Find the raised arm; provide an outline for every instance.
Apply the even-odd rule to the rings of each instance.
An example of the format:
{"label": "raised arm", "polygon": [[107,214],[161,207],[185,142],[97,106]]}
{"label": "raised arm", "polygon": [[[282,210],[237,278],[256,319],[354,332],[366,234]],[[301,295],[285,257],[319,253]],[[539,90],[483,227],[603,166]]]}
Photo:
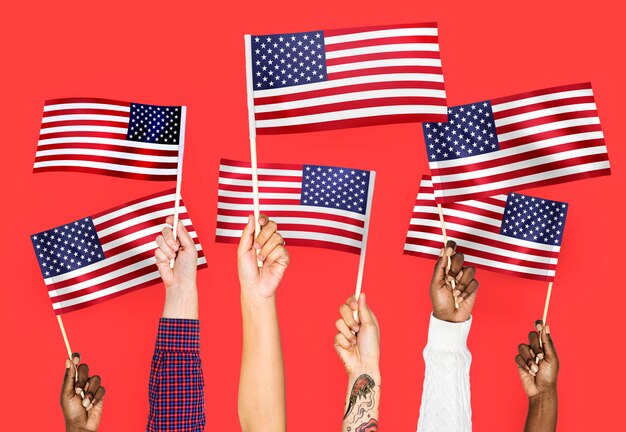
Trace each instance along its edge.
{"label": "raised arm", "polygon": [[[535,324],[537,331],[530,332],[528,343],[521,343],[518,347],[518,354],[515,359],[518,366],[518,370],[523,387],[529,399],[529,406],[524,432],[552,432],[556,431],[558,409],[557,382],[559,367],[559,361],[550,333],[550,326],[543,326],[543,321],[539,320]],[[538,343],[541,337],[542,344]]]}
{"label": "raised arm", "polygon": [[[198,295],[196,286],[197,254],[194,242],[180,220],[177,228],[177,240],[174,240],[172,228],[166,227],[156,239],[158,247],[155,252],[156,262],[166,290],[164,309],[160,320],[151,369],[149,385],[149,404],[150,408],[147,431],[190,431],[195,432],[204,430],[206,419],[204,399],[204,384],[200,354],[200,325],[198,319]],[[170,217],[165,221],[171,226],[174,218]],[[174,268],[170,269],[170,261],[175,258]]]}
{"label": "raised arm", "polygon": [[[342,432],[378,432],[378,425],[381,385],[381,378],[379,366],[380,350],[380,334],[377,319],[366,302],[365,294],[361,294],[358,301],[352,296],[340,308],[341,318],[335,322],[338,332],[335,337],[335,349],[343,363],[348,376],[348,386],[342,424]],[[353,316],[358,310],[357,321]]]}
{"label": "raised arm", "polygon": [[[471,432],[472,426],[471,414],[469,373],[471,362],[471,355],[466,344],[471,325],[471,313],[476,298],[478,283],[474,278],[476,270],[472,267],[464,267],[464,255],[455,252],[456,244],[450,241],[435,265],[430,290],[433,312],[430,319],[428,342],[424,350],[425,374],[418,426],[418,432]],[[456,290],[452,289],[451,281],[453,277],[456,282]],[[446,270],[450,261],[450,271]],[[459,307],[455,307],[455,300]]]}
{"label": "raised arm", "polygon": [[[242,235],[238,250],[238,270],[241,289],[241,299],[243,334],[243,348],[238,400],[239,418],[243,432],[284,432],[286,427],[285,388],[283,360],[276,307],[276,292],[289,262],[289,254],[285,248],[283,239],[278,232],[276,223],[261,215],[259,222],[262,228],[257,238],[254,240],[254,221],[251,215]],[[257,259],[263,262],[262,268],[258,266]]]}
{"label": "raised arm", "polygon": [[89,376],[89,366],[81,361],[79,352],[72,355],[72,360],[66,359],[65,372],[60,397],[60,401],[65,421],[66,428],[66,432],[94,432],[98,430],[102,417],[105,389],[102,385],[100,376],[96,375]]}

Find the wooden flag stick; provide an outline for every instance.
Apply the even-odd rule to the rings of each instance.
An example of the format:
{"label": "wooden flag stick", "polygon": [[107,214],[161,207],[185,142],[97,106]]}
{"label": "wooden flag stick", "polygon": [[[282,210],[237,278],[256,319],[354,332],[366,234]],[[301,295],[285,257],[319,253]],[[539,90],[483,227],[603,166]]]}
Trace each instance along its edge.
{"label": "wooden flag stick", "polygon": [[[448,239],[445,224],[444,218],[443,211],[441,204],[437,204],[439,215],[440,222],[442,231],[444,248],[444,254],[447,245]],[[456,282],[454,278],[451,278],[450,280],[453,292],[456,287]],[[451,267],[451,259],[449,259],[447,266],[447,271],[449,271]],[[459,304],[457,302],[455,296],[455,308],[459,308]]]}
{"label": "wooden flag stick", "polygon": [[[250,142],[250,149],[251,169],[253,193],[254,218],[255,224],[255,238],[259,235],[260,229],[259,219],[260,215],[260,205],[257,160],[256,137],[256,131],[254,111],[253,80],[253,74],[251,62],[252,57],[251,46],[251,35],[244,35],[246,62],[247,103],[248,107],[249,138]],[[258,267],[262,267],[264,263],[257,261]],[[257,254],[261,251],[257,250]]]}
{"label": "wooden flag stick", "polygon": [[551,295],[553,284],[553,282],[549,282],[548,287],[545,304],[544,306],[543,319],[543,325],[545,326],[547,322],[547,318],[549,306]]}
{"label": "wooden flag stick", "polygon": [[[184,148],[185,135],[186,117],[186,108],[184,105],[181,109],[180,131],[179,144],[176,191],[174,214],[173,233],[174,241],[177,237],[177,228],[179,217],[179,211],[181,195],[181,189],[183,170]],[[174,268],[175,259],[170,259],[170,268]]]}
{"label": "wooden flag stick", "polygon": [[[69,360],[72,361],[73,359],[73,353],[70,346],[69,342],[60,313],[57,317],[58,324],[61,331],[62,335],[68,355]],[[75,378],[75,382],[79,381],[78,380],[78,371],[76,370]],[[81,391],[81,397],[84,398],[84,393],[85,392]]]}
{"label": "wooden flag stick", "polygon": [[[365,261],[369,227],[373,197],[376,173],[374,171],[370,171],[370,176],[367,197],[367,202],[363,232],[362,241],[357,278],[355,293],[355,297],[358,302],[362,288],[363,276]],[[354,319],[358,321],[358,311],[354,311],[353,313]]]}

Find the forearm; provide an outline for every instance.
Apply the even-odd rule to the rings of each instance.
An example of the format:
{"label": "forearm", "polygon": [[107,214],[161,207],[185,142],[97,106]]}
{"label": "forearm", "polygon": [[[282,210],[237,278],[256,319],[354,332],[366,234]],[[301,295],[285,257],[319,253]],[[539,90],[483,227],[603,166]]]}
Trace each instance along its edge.
{"label": "forearm", "polygon": [[197,320],[199,315],[198,312],[198,293],[195,284],[184,287],[170,287],[166,288],[165,302],[162,316],[163,318],[178,319],[188,319]]}
{"label": "forearm", "polygon": [[524,432],[552,432],[556,431],[558,408],[558,399],[556,390],[538,395],[529,398],[529,407]]}
{"label": "forearm", "polygon": [[381,380],[379,369],[374,370],[358,371],[349,374],[348,387],[346,396],[344,416],[342,424],[342,432],[352,431],[353,432],[362,432],[360,431],[374,432],[378,430],[379,407],[380,402]]}
{"label": "forearm", "polygon": [[176,430],[200,431],[204,430],[206,419],[204,400],[204,384],[202,366],[200,355],[200,323],[196,320],[162,318],[159,323],[159,327],[155,349],[151,367],[149,386],[149,404],[150,408],[147,431]]}
{"label": "forearm", "polygon": [[260,298],[242,292],[241,298],[243,333],[243,345],[238,404],[240,422],[243,432],[280,432],[286,430],[285,385],[283,361],[275,298]]}
{"label": "forearm", "polygon": [[[465,343],[471,327],[471,319],[463,323],[452,323],[438,320],[432,315],[429,328],[428,344],[424,350],[425,368],[425,374],[418,426],[418,432],[472,432],[469,373],[471,362],[471,355]],[[441,419],[446,419],[445,425],[441,423]]]}

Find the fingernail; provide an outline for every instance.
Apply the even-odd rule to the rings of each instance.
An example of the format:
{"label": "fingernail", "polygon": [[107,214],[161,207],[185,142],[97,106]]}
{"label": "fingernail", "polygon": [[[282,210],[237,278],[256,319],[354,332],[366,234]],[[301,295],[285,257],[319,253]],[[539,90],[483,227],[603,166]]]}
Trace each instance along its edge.
{"label": "fingernail", "polygon": [[462,297],[457,297],[456,299],[456,303],[459,304],[463,301],[464,301],[464,298]]}
{"label": "fingernail", "polygon": [[353,310],[357,310],[358,308],[358,303],[355,301],[353,301],[350,305]]}
{"label": "fingernail", "polygon": [[535,373],[537,373],[539,369],[537,365],[536,364],[532,364],[531,366],[531,370]]}
{"label": "fingernail", "polygon": [[265,259],[265,257],[261,254],[260,253],[257,257],[259,261],[264,261]]}
{"label": "fingernail", "polygon": [[261,245],[257,242],[254,243],[254,248],[257,249],[261,249]]}
{"label": "fingernail", "polygon": [[359,330],[359,327],[357,326],[353,326],[352,329],[356,334]]}
{"label": "fingernail", "polygon": [[93,403],[91,403],[86,409],[87,412],[91,410],[93,406]]}
{"label": "fingernail", "polygon": [[531,370],[529,370],[529,373],[534,377],[536,377],[536,373]]}
{"label": "fingernail", "polygon": [[82,403],[83,407],[87,408],[91,403],[90,399],[86,398],[84,399],[83,399]]}
{"label": "fingernail", "polygon": [[533,352],[535,351],[531,348],[530,349],[530,353],[532,357],[534,357],[537,355]]}
{"label": "fingernail", "polygon": [[546,334],[550,334],[550,329],[548,325],[547,326],[546,324],[545,329]]}
{"label": "fingernail", "polygon": [[454,291],[453,289],[453,295],[454,297],[458,297],[459,296],[461,292],[460,291],[455,289]]}
{"label": "fingernail", "polygon": [[80,395],[83,390],[81,390],[83,389],[79,387],[75,387],[75,393],[78,395]]}
{"label": "fingernail", "polygon": [[544,355],[543,353],[539,353],[537,356],[537,357],[539,360],[543,360],[544,359]]}
{"label": "fingernail", "polygon": [[536,330],[539,332],[541,332],[543,327],[541,323],[539,322],[538,322],[534,325],[536,325]]}
{"label": "fingernail", "polygon": [[70,360],[68,359],[66,359],[65,364],[65,368],[68,369],[69,369],[70,365]]}

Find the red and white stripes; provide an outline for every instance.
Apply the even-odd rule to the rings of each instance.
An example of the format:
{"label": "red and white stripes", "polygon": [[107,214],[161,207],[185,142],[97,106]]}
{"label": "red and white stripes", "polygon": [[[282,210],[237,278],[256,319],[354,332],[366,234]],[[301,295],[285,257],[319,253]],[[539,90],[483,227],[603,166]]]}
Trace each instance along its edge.
{"label": "red and white stripes", "polygon": [[324,31],[324,44],[326,56],[327,81],[281,88],[254,91],[255,124],[258,134],[286,133],[391,123],[447,120],[446,96],[438,42],[438,31],[436,23],[426,23]]}
{"label": "red and white stripes", "polygon": [[33,172],[58,171],[75,171],[95,173],[129,178],[176,181],[179,146],[174,144],[156,144],[127,140],[130,114],[130,103],[105,99],[89,98],[65,98],[45,101],[41,128]]}
{"label": "red and white stripes", "polygon": [[[54,311],[59,314],[86,307],[131,291],[154,284],[160,278],[155,264],[154,251],[157,247],[155,239],[165,225],[164,219],[173,213],[175,190],[170,190],[138,200],[93,216],[92,220],[105,255],[105,259],[65,274],[44,279],[52,302]],[[186,208],[181,201],[180,218],[194,240],[198,254],[198,268],[206,267],[206,259]]]}
{"label": "red and white stripes", "polygon": [[[507,196],[499,195],[490,197],[442,205],[448,238],[458,242],[457,250],[465,255],[465,263],[490,270],[538,280],[549,281],[554,280],[560,246],[545,245],[502,235],[500,229]],[[443,239],[437,206],[432,182],[429,176],[423,175],[413,212],[403,253],[431,258],[439,255],[443,243]]]}
{"label": "red and white stripes", "polygon": [[443,203],[454,202],[506,192],[610,174],[608,155],[591,85],[584,83],[531,92],[491,101],[500,150],[490,153],[453,160],[429,163],[437,201]]}
{"label": "red and white stripes", "polygon": [[[259,188],[261,212],[266,214],[279,225],[280,233],[290,245],[313,246],[341,250],[360,254],[366,215],[338,209],[304,205],[300,205],[303,165],[263,163],[258,165]],[[253,211],[252,184],[250,163],[222,159],[220,164],[219,179],[216,242],[238,243],[249,216]]]}

